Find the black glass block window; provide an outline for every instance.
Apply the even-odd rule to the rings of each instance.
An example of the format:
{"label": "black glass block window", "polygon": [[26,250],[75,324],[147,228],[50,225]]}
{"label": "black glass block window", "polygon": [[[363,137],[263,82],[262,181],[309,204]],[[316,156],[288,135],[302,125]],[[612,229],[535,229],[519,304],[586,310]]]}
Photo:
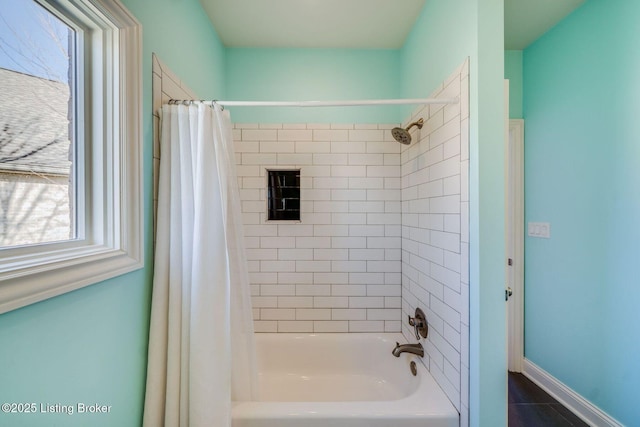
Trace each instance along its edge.
{"label": "black glass block window", "polygon": [[268,173],[268,220],[300,220],[300,170],[270,170]]}

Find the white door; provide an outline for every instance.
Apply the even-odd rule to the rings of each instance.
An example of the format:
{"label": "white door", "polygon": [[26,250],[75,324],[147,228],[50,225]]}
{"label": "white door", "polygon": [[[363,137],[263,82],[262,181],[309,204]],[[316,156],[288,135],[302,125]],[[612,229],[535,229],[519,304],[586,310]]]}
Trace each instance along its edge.
{"label": "white door", "polygon": [[506,213],[505,217],[506,237],[506,283],[505,297],[507,301],[507,331],[508,370],[514,372],[521,372],[524,353],[524,120],[520,119],[508,120],[508,134],[506,140],[506,147],[505,160],[506,164],[505,197]]}

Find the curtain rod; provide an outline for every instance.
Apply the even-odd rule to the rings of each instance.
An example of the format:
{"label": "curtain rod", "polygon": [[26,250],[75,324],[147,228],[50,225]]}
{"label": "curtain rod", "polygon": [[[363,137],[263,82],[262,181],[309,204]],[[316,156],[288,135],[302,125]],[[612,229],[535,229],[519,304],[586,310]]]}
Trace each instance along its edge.
{"label": "curtain rod", "polygon": [[389,99],[367,100],[326,101],[221,101],[215,100],[211,101],[183,100],[171,100],[170,103],[193,103],[216,104],[223,106],[258,107],[327,107],[350,106],[394,105],[440,104],[455,104],[459,102],[458,98],[443,99],[427,98],[417,98],[415,99]]}

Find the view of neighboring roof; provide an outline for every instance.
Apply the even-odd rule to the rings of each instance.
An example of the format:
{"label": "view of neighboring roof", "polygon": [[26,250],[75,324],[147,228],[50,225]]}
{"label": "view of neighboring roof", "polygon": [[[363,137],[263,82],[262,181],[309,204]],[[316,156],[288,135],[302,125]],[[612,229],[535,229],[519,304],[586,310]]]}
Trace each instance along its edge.
{"label": "view of neighboring roof", "polygon": [[69,123],[68,115],[70,92],[67,84],[40,78],[1,68],[0,70],[0,171],[27,172],[62,175],[69,175],[71,165],[70,156]]}

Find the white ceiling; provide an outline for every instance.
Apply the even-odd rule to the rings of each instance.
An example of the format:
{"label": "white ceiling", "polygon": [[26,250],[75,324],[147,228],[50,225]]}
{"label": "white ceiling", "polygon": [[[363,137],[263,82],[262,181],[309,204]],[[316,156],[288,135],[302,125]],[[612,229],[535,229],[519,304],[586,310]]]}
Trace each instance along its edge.
{"label": "white ceiling", "polygon": [[[329,48],[396,49],[402,47],[424,5],[425,0],[200,0],[204,8],[214,25],[224,45],[230,47],[250,47]],[[505,49],[523,49],[584,2],[584,0],[505,0]]]}
{"label": "white ceiling", "polygon": [[229,47],[291,47],[312,48],[316,47],[331,48],[385,48],[396,49],[402,46],[426,0],[227,0],[200,0],[216,29],[223,43]]}
{"label": "white ceiling", "polygon": [[537,39],[582,4],[586,0],[505,0],[505,49],[521,50],[525,48],[530,44]]}

